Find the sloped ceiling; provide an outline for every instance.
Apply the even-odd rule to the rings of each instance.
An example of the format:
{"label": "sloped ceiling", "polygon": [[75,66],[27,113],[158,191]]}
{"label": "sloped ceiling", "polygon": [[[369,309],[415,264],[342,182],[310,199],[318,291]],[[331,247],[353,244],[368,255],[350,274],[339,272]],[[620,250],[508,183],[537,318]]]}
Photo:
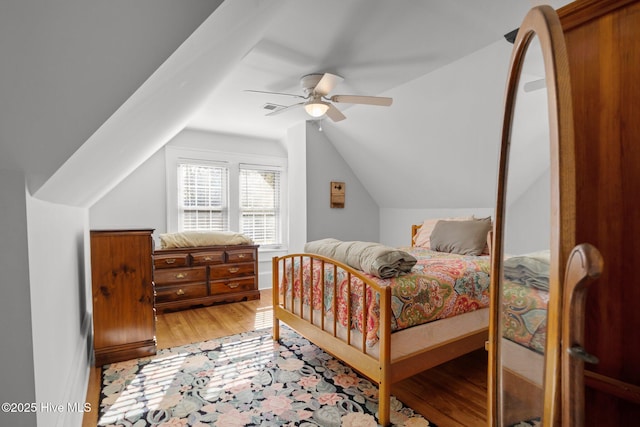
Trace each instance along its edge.
{"label": "sloped ceiling", "polygon": [[1,61],[0,84],[0,168],[24,170],[33,187],[37,187],[57,170],[147,79],[199,26],[218,7],[222,0],[50,0],[0,1],[0,55]]}
{"label": "sloped ceiling", "polygon": [[[291,5],[276,19],[263,38],[214,92],[205,107],[192,117],[189,127],[217,132],[242,133],[279,139],[293,124],[309,118],[300,107],[275,116],[265,116],[264,103],[290,105],[300,101],[286,96],[246,93],[244,89],[303,94],[298,81],[302,75],[317,72],[332,72],[345,78],[331,94],[381,95],[395,98],[392,107],[353,106],[338,104],[348,118],[338,124],[324,118],[319,125],[381,208],[492,208],[494,204],[504,89],[512,45],[503,39],[504,34],[518,27],[530,7],[547,2],[502,0],[483,1],[436,1],[332,0],[321,2],[303,0]],[[552,7],[557,8],[568,1],[552,1]]]}
{"label": "sloped ceiling", "polygon": [[[301,110],[266,118],[263,106],[266,102],[288,105],[299,101],[287,97],[242,92],[247,89],[303,94],[299,81],[302,76],[310,73],[333,72],[345,79],[331,94],[353,94],[376,95],[404,84],[462,58],[503,38],[504,34],[517,27],[531,5],[532,1],[494,0],[481,2],[474,0],[443,1],[439,0],[401,0],[397,1],[377,0],[325,0],[321,2],[313,0],[298,0],[289,4],[268,28],[260,41],[213,92],[206,106],[194,115],[188,127],[227,133],[243,133],[272,138],[281,138],[292,125],[308,118]],[[350,111],[344,111],[349,118]]]}
{"label": "sloped ceiling", "polygon": [[511,45],[504,41],[498,41],[453,63],[383,93],[394,98],[394,105],[388,109],[369,107],[348,109],[349,119],[335,124],[323,123],[323,130],[363,183],[381,208],[426,209],[449,208],[490,208],[494,206],[502,113],[502,102]]}
{"label": "sloped ceiling", "polygon": [[[283,99],[242,92],[246,89],[299,93],[299,77],[312,72],[335,72],[346,79],[333,93],[394,96],[393,107],[354,106],[342,109],[348,119],[340,123],[322,122],[324,131],[381,207],[491,207],[494,188],[499,112],[510,47],[503,40],[503,34],[517,27],[528,9],[539,1],[493,0],[489,1],[387,0],[234,0],[221,3],[202,0],[114,0],[110,1],[60,0],[53,2],[1,2],[0,7],[0,53],[10,73],[0,76],[3,103],[0,126],[3,154],[0,167],[19,167],[27,170],[37,197],[65,204],[89,206],[184,127],[278,139],[295,124],[308,118],[300,111],[265,118],[264,102],[286,103]],[[206,22],[172,56],[168,57],[205,18]],[[567,3],[553,1],[554,8]]]}
{"label": "sloped ceiling", "polygon": [[112,116],[94,132],[88,140],[40,187],[35,192],[35,197],[48,201],[76,206],[91,206],[151,156],[185,127],[192,114],[200,108],[207,97],[260,38],[265,29],[288,2],[284,1],[255,1],[243,0],[225,2],[199,26],[197,30],[136,90]]}

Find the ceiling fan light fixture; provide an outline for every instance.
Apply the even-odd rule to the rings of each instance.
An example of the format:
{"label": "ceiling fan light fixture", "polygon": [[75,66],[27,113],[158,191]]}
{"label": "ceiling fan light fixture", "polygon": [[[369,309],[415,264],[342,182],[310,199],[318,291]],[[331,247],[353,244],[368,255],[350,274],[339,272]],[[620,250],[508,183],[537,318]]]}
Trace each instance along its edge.
{"label": "ceiling fan light fixture", "polygon": [[272,116],[303,107],[308,115],[313,119],[321,119],[326,116],[334,122],[338,122],[347,118],[339,109],[334,106],[334,103],[357,104],[380,106],[391,106],[393,99],[388,97],[367,96],[361,95],[329,95],[336,85],[343,81],[342,77],[329,73],[314,73],[303,76],[299,81],[304,91],[304,96],[296,94],[258,90],[245,90],[248,92],[294,97],[302,100],[294,104],[283,106],[269,103],[265,108],[271,111],[265,116]]}
{"label": "ceiling fan light fixture", "polygon": [[304,108],[309,115],[316,118],[324,115],[328,110],[330,105],[326,102],[321,100],[312,100],[304,104]]}

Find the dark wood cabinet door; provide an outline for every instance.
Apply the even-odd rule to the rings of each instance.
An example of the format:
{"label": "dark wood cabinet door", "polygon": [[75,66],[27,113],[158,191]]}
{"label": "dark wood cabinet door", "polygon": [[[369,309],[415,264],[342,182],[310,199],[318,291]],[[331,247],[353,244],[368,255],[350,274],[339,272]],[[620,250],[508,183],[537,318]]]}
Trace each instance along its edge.
{"label": "dark wood cabinet door", "polygon": [[155,326],[152,245],[151,230],[104,230],[91,231],[91,255],[94,332],[94,347],[96,355],[96,365],[113,362],[155,353]]}

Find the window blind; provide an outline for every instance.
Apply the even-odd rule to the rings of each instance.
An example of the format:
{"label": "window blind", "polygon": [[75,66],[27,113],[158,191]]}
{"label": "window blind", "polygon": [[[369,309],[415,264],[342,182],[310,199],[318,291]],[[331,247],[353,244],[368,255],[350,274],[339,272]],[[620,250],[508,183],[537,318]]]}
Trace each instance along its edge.
{"label": "window blind", "polygon": [[178,167],[178,191],[179,229],[185,231],[228,231],[228,171],[226,167],[209,165],[180,163]]}
{"label": "window blind", "polygon": [[281,244],[280,227],[280,182],[281,176],[280,171],[251,165],[240,165],[239,181],[240,195],[239,207],[240,211],[240,224],[241,232],[251,237],[257,244],[266,245]]}

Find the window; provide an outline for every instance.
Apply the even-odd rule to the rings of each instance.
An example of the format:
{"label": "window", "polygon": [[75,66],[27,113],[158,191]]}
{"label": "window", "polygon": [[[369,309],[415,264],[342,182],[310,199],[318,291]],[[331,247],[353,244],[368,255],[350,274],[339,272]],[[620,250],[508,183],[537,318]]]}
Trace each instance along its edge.
{"label": "window", "polygon": [[279,243],[280,227],[280,172],[276,170],[270,170],[254,166],[244,166],[240,165],[240,232],[252,237],[255,242],[263,244],[274,244]]}
{"label": "window", "polygon": [[179,231],[224,231],[228,230],[227,183],[228,170],[222,167],[198,164],[180,163],[178,167],[178,187]]}
{"label": "window", "polygon": [[167,148],[167,174],[168,194],[167,227],[169,231],[238,231],[252,238],[262,248],[281,248],[286,243],[286,235],[283,225],[286,220],[286,206],[283,187],[286,183],[285,159],[210,152],[191,152],[185,149]]}

